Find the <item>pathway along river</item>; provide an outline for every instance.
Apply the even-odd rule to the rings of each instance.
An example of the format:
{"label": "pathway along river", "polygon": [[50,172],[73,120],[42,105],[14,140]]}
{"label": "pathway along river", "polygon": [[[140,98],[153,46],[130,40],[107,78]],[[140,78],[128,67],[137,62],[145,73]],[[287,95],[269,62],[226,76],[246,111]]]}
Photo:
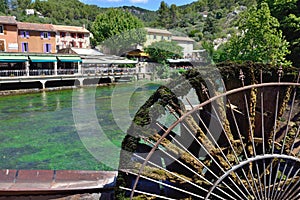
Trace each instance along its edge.
{"label": "pathway along river", "polygon": [[[55,91],[9,96],[0,96],[0,169],[54,169],[59,170],[63,169],[100,170],[114,170],[111,166],[116,166],[119,161],[119,152],[114,152],[114,155],[108,155],[111,163],[115,163],[110,166],[101,160],[101,158],[96,159],[84,146],[88,145],[83,143],[77,127],[74,121],[74,100],[87,105],[94,101],[92,105],[96,114],[99,124],[108,139],[101,144],[101,151],[105,151],[111,149],[119,149],[123,138],[125,134],[118,126],[116,122],[116,118],[130,120],[128,116],[122,116],[123,112],[117,113],[112,111],[112,105],[121,105],[121,108],[129,110],[129,114],[132,118],[137,110],[160,85],[152,83],[131,83],[114,86],[106,86]],[[85,100],[81,101],[75,100],[83,97],[88,97],[91,102]]]}

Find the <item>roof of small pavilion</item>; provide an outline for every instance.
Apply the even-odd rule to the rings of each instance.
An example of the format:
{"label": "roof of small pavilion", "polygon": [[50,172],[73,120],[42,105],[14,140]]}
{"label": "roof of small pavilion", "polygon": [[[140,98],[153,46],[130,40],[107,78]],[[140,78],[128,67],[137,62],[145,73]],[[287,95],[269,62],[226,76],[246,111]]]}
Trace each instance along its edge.
{"label": "roof of small pavilion", "polygon": [[139,49],[133,49],[135,50],[131,50],[126,52],[121,55],[124,56],[128,56],[143,57],[149,57],[149,54],[148,54],[143,51]]}
{"label": "roof of small pavilion", "polygon": [[84,64],[135,64],[138,62],[135,60],[130,60],[126,58],[114,55],[108,55],[104,54],[98,50],[96,49],[72,48],[74,47],[70,48],[68,48],[59,50],[58,53],[71,54],[76,55],[81,57],[83,65]]}

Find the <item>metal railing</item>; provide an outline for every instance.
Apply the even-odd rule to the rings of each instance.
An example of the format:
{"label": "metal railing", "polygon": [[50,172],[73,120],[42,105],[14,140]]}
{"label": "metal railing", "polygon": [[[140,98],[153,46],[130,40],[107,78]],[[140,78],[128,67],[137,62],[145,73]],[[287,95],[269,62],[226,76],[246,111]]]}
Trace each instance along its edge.
{"label": "metal railing", "polygon": [[33,70],[29,70],[29,76],[41,76],[50,75],[54,75],[54,70],[50,69],[37,69]]}
{"label": "metal railing", "polygon": [[78,69],[58,69],[57,72],[58,75],[70,75],[78,73]]}
{"label": "metal railing", "polygon": [[[40,76],[55,75],[55,70],[51,69],[32,69],[28,71],[28,75],[26,70],[0,70],[0,77],[10,77],[29,76]],[[78,73],[78,69],[58,69],[57,71],[57,75],[72,75]]]}
{"label": "metal railing", "polygon": [[[81,73],[76,69],[57,69],[57,75],[70,75],[79,74],[77,73],[84,75],[115,75],[132,74],[136,73],[136,69],[134,68],[125,68],[105,69],[100,69],[94,68],[96,69],[90,68],[81,68]],[[31,69],[27,72],[26,70],[0,70],[0,77],[10,77],[31,76],[44,76],[55,75],[55,70],[53,69]]]}
{"label": "metal railing", "polygon": [[0,70],[0,77],[7,77],[22,76],[26,76],[26,70]]}
{"label": "metal railing", "polygon": [[136,73],[136,69],[134,68],[121,68],[107,69],[99,68],[101,69],[93,68],[82,68],[82,74],[87,75],[119,75],[128,74],[132,74]]}

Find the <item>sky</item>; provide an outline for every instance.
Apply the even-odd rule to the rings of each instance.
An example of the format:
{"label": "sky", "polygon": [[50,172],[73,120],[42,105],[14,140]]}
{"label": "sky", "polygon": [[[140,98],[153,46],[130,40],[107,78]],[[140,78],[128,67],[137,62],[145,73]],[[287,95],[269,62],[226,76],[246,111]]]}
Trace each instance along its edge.
{"label": "sky", "polygon": [[[82,2],[86,4],[96,5],[100,7],[111,7],[130,6],[134,6],[146,9],[155,11],[158,10],[159,7],[162,0],[80,0]],[[196,1],[198,0],[163,0],[163,1],[169,5],[174,4],[178,6],[185,5]]]}

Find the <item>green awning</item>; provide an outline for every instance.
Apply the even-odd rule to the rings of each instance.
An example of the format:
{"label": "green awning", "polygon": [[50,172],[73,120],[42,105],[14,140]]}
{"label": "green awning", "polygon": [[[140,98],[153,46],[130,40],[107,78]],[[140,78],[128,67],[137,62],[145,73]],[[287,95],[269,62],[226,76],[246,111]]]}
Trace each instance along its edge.
{"label": "green awning", "polygon": [[20,62],[24,62],[28,61],[28,57],[26,56],[15,56],[11,55],[13,56],[0,55],[0,62],[9,63]]}
{"label": "green awning", "polygon": [[80,57],[78,56],[57,56],[58,60],[62,62],[81,62],[82,61]]}
{"label": "green awning", "polygon": [[57,60],[55,56],[29,56],[29,57],[32,63],[33,62],[57,62]]}

